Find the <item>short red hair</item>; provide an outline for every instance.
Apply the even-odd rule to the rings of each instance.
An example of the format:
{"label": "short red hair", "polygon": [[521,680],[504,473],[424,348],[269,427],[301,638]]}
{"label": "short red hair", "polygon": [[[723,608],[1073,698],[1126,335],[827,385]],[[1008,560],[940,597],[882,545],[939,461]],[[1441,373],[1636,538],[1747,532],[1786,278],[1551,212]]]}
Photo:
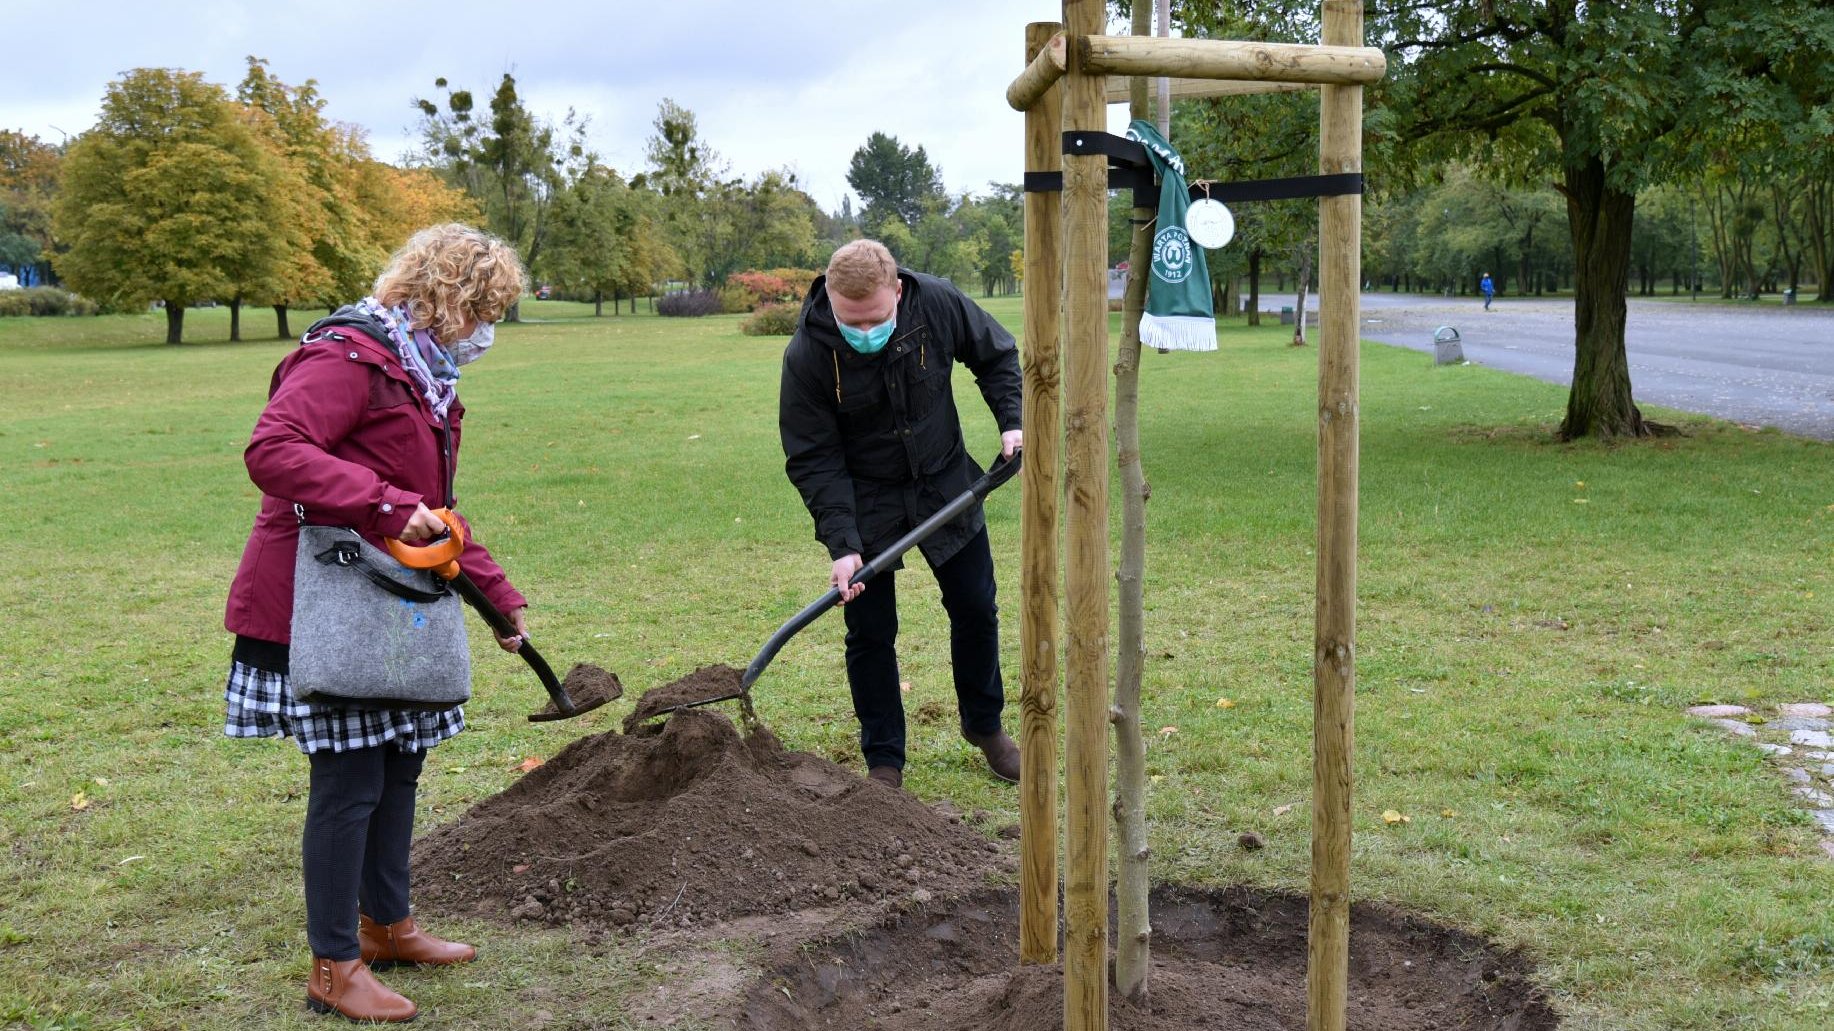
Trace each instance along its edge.
{"label": "short red hair", "polygon": [[865,299],[881,288],[897,283],[897,264],[888,249],[879,241],[868,239],[860,239],[846,243],[834,252],[827,267],[827,289],[851,300]]}

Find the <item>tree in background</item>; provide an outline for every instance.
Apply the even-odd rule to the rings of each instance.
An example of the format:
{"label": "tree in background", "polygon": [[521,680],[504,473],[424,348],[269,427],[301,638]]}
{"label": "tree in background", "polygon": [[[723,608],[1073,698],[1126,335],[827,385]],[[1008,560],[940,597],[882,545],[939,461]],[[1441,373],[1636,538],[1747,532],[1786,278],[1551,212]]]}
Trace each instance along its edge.
{"label": "tree in background", "polygon": [[53,216],[54,231],[70,248],[55,258],[59,273],[75,290],[114,306],[132,306],[162,299],[167,313],[167,343],[181,343],[185,307],[192,302],[230,295],[233,277],[260,277],[284,255],[270,230],[287,216],[275,196],[282,166],[243,122],[222,87],[205,82],[200,74],[164,69],[139,69],[108,86],[98,124],[71,144]]}
{"label": "tree in background", "polygon": [[[370,227],[371,235],[384,259],[421,228],[447,222],[461,222],[475,225],[483,223],[482,210],[472,197],[444,181],[436,172],[425,168],[402,168],[368,158],[357,161],[352,173],[356,202]],[[339,296],[350,297],[366,293],[375,274],[381,270],[379,265],[354,289],[342,289]]]}
{"label": "tree in background", "polygon": [[[1809,121],[1809,111],[1829,98],[1827,68],[1834,59],[1834,10],[1814,0],[1782,0],[1757,6],[1732,0],[1646,3],[1588,3],[1581,0],[1490,0],[1470,5],[1397,5],[1372,11],[1370,40],[1390,53],[1390,78],[1371,93],[1383,113],[1375,122],[1403,155],[1418,162],[1461,157],[1534,175],[1553,175],[1564,198],[1576,267],[1575,366],[1561,438],[1639,436],[1653,432],[1634,403],[1624,344],[1627,290],[1636,197],[1641,190],[1703,166],[1721,140],[1774,138],[1786,126]],[[1734,205],[1728,225],[1746,209]]]}
{"label": "tree in background", "polygon": [[[445,108],[418,97],[414,102],[422,116],[423,147],[430,162],[452,182],[481,202],[489,229],[516,249],[526,268],[540,268],[554,203],[572,173],[589,160],[584,144],[585,120],[569,110],[558,127],[535,117],[520,100],[513,75],[505,73],[490,101],[488,121],[475,117],[471,91],[450,89],[446,78],[436,80],[435,87],[445,91]],[[505,316],[511,321],[519,319],[519,304]]]}
{"label": "tree in background", "polygon": [[62,155],[59,149],[19,132],[0,130],[0,265],[10,266],[25,286],[51,279],[51,257],[58,247],[52,229],[52,203],[57,191]]}
{"label": "tree in background", "polygon": [[895,137],[876,131],[852,155],[847,176],[848,183],[863,201],[862,222],[867,227],[879,226],[893,216],[913,230],[926,214],[925,203],[945,196],[940,171],[931,164],[923,147],[905,148]]}
{"label": "tree in background", "polygon": [[643,265],[649,259],[639,238],[648,216],[642,211],[637,192],[630,189],[612,169],[591,161],[556,202],[551,245],[548,252],[546,276],[569,290],[593,298],[596,316],[601,316],[604,296],[611,293],[615,309],[620,292],[641,276],[648,277],[651,270]]}
{"label": "tree in background", "polygon": [[303,245],[292,248],[279,276],[263,299],[274,306],[279,337],[291,338],[287,311],[293,302],[327,303],[364,294],[386,257],[388,245],[377,239],[367,211],[358,203],[357,177],[360,163],[370,158],[359,129],[328,124],[322,114],[325,103],[313,79],[295,88],[272,76],[266,60],[250,56],[236,97],[251,110],[252,126],[289,165],[299,184],[290,198],[295,225],[275,229],[304,237]]}

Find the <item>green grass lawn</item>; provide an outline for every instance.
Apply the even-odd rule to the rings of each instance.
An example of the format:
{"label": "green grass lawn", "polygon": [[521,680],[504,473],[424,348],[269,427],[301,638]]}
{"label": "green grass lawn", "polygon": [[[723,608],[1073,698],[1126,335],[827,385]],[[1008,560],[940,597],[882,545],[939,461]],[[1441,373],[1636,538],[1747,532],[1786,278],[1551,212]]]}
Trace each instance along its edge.
{"label": "green grass lawn", "polygon": [[[1664,411],[1686,436],[1619,448],[1552,443],[1562,388],[1372,344],[1364,348],[1355,891],[1527,949],[1572,1028],[1823,1029],[1834,1021],[1834,873],[1805,814],[1757,753],[1682,715],[1689,703],[1830,700],[1833,506],[1829,446]],[[296,863],[306,767],[291,743],[222,738],[223,598],[257,502],[239,457],[285,341],[226,344],[226,311],[190,312],[187,346],[164,347],[161,316],[0,320],[0,557],[11,581],[0,599],[0,1026],[118,1028],[325,1027],[300,1004],[307,965]],[[435,751],[423,782],[423,828],[510,784],[517,762],[618,723],[637,694],[712,662],[742,665],[777,625],[824,590],[828,563],[783,472],[774,419],[781,339],[742,337],[737,318],[590,317],[589,305],[531,302],[462,383],[468,414],[460,503],[533,603],[530,626],[551,662],[595,661],[621,674],[630,696],[575,723],[524,723],[545,698],[527,669],[477,634],[471,730]],[[1154,785],[1150,805],[1158,879],[1306,889],[1312,616],[1316,350],[1284,347],[1290,329],[1224,324],[1219,354],[1145,355],[1142,386],[1149,512],[1146,714]],[[624,997],[664,978],[658,959],[623,945],[586,946],[559,932],[441,923],[487,950],[475,968],[392,976],[441,1028],[623,1027]],[[909,789],[1016,818],[1017,794],[991,781],[955,733],[944,621],[926,573],[904,577],[904,675],[913,682]],[[858,765],[835,618],[793,640],[758,685],[759,710],[791,746]],[[988,504],[1006,612],[1009,693],[1016,697],[1018,491],[1009,487]],[[997,440],[967,376],[957,378],[972,449],[985,459]],[[1267,837],[1258,853],[1234,844],[1245,828]],[[988,302],[1016,330],[1017,299]],[[244,327],[269,335],[272,315],[254,311]]]}

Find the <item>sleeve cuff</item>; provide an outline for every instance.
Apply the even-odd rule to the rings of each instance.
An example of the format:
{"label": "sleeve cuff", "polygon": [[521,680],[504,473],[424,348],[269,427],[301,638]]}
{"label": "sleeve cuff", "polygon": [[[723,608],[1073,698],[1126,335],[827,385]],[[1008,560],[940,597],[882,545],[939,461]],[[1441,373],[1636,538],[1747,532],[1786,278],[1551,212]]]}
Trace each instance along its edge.
{"label": "sleeve cuff", "polygon": [[863,554],[863,547],[856,536],[851,535],[833,538],[825,542],[831,559],[836,560],[851,554]]}
{"label": "sleeve cuff", "polygon": [[398,538],[423,500],[420,495],[385,486],[382,499],[375,510],[373,524],[379,535],[390,538]]}

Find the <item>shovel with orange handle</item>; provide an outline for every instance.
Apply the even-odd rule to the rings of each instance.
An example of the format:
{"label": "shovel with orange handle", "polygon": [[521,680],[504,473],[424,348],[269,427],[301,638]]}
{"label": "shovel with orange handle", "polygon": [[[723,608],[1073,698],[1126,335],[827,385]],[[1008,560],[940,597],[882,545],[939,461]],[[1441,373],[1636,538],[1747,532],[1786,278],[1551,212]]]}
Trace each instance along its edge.
{"label": "shovel with orange handle", "polygon": [[[447,527],[446,533],[426,546],[409,545],[391,538],[384,541],[392,555],[406,567],[431,571],[434,576],[447,583],[481,615],[497,636],[504,638],[517,636],[519,631],[462,570],[457,561],[465,546],[463,525],[450,509],[431,510]],[[617,695],[593,697],[577,704],[566,684],[561,682],[524,632],[517,652],[538,676],[551,699],[552,707],[529,715],[529,721],[542,722],[573,718],[597,708],[614,699]],[[596,670],[596,667],[576,667],[576,670]]]}

